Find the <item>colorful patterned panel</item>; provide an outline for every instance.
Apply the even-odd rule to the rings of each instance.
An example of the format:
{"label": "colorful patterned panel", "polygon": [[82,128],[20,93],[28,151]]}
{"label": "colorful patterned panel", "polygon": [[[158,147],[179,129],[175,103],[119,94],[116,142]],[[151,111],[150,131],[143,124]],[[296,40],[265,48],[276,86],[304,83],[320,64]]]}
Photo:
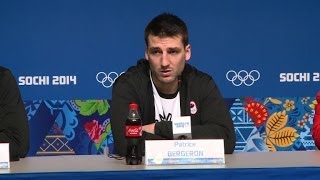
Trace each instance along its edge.
{"label": "colorful patterned panel", "polygon": [[289,151],[310,150],[314,150],[315,148],[314,142],[310,133],[313,122],[314,108],[316,101],[308,97],[284,98],[273,98],[269,97],[267,98],[250,98],[236,99],[230,110],[231,115],[235,125],[237,139],[236,146],[236,151],[240,152],[275,151]]}
{"label": "colorful patterned panel", "polygon": [[[106,147],[113,154],[113,139],[110,122],[110,106],[108,100],[51,100],[49,101],[26,101],[25,103],[28,114],[30,129],[30,136],[31,144],[28,156],[47,155],[78,154],[103,154]],[[234,100],[230,100],[230,113],[235,126],[236,138],[236,143],[235,152],[242,152],[286,151],[315,150],[314,142],[310,133],[313,122],[314,108],[316,102],[314,98],[307,97],[279,98],[269,98],[239,98]]]}

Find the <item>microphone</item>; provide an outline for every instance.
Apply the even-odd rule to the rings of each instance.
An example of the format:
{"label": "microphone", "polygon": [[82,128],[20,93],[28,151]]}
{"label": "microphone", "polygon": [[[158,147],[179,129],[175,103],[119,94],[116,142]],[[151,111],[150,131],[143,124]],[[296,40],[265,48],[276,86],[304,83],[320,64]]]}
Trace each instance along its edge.
{"label": "microphone", "polygon": [[174,117],[172,118],[173,138],[176,139],[180,140],[187,139],[192,139],[191,126],[191,117],[189,116],[182,116],[180,117]]}
{"label": "microphone", "polygon": [[180,135],[180,137],[179,135],[177,139],[180,140],[188,139],[189,138],[185,135]]}

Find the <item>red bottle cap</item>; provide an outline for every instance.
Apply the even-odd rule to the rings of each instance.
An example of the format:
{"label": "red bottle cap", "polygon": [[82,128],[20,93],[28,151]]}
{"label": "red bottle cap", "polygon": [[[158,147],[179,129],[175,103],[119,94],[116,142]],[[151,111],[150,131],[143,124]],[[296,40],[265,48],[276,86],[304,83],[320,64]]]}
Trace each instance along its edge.
{"label": "red bottle cap", "polygon": [[137,110],[138,108],[138,104],[136,103],[130,103],[129,106],[129,108],[133,110]]}

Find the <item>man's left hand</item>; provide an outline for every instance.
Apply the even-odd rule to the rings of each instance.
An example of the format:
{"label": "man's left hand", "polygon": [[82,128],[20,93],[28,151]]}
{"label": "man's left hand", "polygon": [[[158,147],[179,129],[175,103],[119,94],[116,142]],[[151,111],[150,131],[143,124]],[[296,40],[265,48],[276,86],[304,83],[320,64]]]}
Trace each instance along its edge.
{"label": "man's left hand", "polygon": [[150,124],[142,126],[142,130],[149,133],[154,134],[155,129],[154,131],[155,127],[155,123],[151,123],[153,124]]}

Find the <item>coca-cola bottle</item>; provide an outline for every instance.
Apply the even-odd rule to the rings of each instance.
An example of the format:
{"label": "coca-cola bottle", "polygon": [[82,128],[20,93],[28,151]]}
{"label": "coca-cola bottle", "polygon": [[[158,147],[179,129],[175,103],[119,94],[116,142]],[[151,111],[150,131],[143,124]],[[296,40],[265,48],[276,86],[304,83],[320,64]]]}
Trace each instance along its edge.
{"label": "coca-cola bottle", "polygon": [[126,163],[129,165],[134,165],[141,164],[142,160],[141,142],[142,132],[142,122],[140,116],[138,112],[138,104],[136,103],[132,103],[130,104],[129,105],[129,112],[125,125],[126,130],[126,134],[125,134],[127,142],[126,157]]}

